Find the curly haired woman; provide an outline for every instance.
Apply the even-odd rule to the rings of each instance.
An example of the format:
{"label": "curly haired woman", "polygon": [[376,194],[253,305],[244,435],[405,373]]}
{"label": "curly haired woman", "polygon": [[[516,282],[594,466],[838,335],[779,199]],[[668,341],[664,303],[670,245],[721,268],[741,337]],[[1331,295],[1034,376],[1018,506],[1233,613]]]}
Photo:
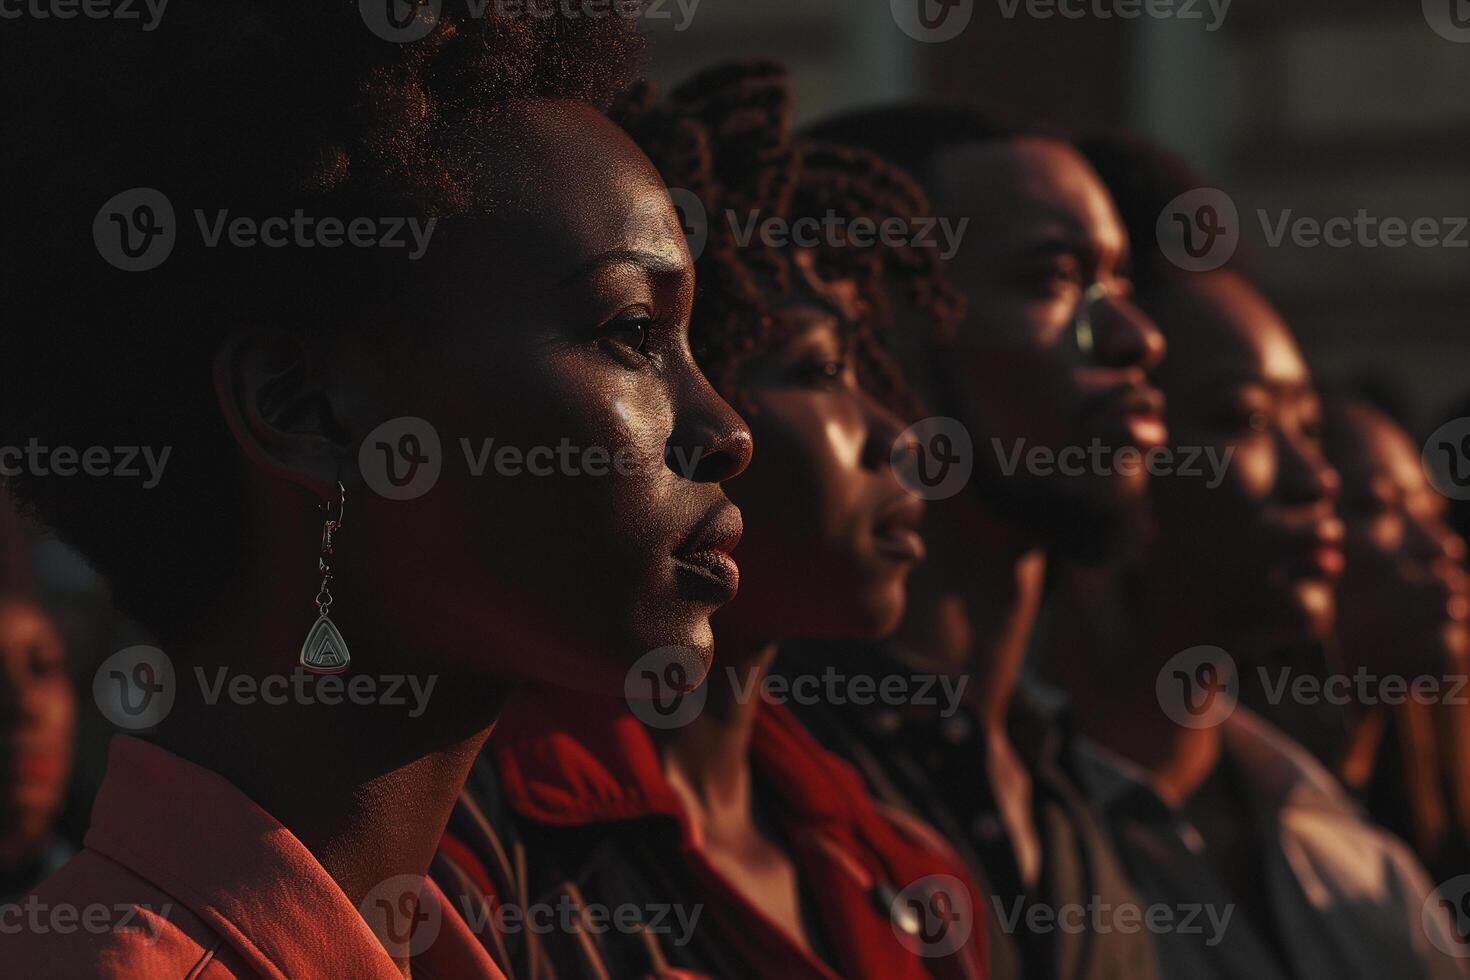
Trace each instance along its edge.
{"label": "curly haired woman", "polygon": [[[601,113],[636,60],[638,39],[624,18],[471,16],[448,4],[422,39],[394,45],[365,28],[357,2],[259,2],[173,9],[163,30],[133,33],[114,21],[26,21],[6,27],[5,67],[7,130],[28,135],[4,163],[11,215],[35,235],[7,237],[0,443],[54,447],[140,446],[171,450],[156,485],[56,465],[22,467],[14,492],[110,578],[118,603],[156,636],[162,650],[99,676],[99,684],[137,682],[122,706],[167,705],[145,737],[117,737],[83,852],[22,903],[36,913],[7,943],[5,972],[19,976],[376,978],[501,975],[425,874],[469,768],[511,692],[533,678],[615,692],[638,654],[678,644],[700,672],[711,654],[710,616],[734,589],[705,570],[726,563],[740,520],[719,486],[749,458],[749,431],[698,371],[687,341],[693,267],[665,188],[645,156]],[[569,444],[617,467],[487,479],[475,462],[486,439],[526,453]],[[431,229],[419,255],[370,234],[377,225]],[[157,235],[173,236],[171,254],[148,253]],[[283,242],[286,225],[318,236]],[[422,695],[405,708],[404,676]]]}

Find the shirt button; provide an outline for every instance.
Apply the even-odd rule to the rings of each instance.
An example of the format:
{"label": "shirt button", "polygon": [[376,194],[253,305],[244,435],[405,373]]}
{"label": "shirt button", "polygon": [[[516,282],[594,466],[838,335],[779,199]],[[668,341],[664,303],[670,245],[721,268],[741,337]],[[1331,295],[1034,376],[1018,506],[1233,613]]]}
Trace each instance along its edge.
{"label": "shirt button", "polygon": [[1003,828],[997,816],[991,813],[985,813],[976,817],[972,823],[972,832],[980,839],[987,842],[995,842],[1003,836]]}
{"label": "shirt button", "polygon": [[973,724],[967,716],[961,715],[956,715],[944,720],[941,729],[942,737],[951,744],[958,745],[963,743],[970,738],[974,728]]}

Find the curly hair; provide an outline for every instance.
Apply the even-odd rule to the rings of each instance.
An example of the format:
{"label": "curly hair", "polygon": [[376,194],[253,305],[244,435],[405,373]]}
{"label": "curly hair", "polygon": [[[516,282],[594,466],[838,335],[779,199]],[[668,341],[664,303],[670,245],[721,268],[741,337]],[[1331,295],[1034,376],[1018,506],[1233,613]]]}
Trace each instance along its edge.
{"label": "curly hair", "polygon": [[181,205],[259,215],[464,217],[493,210],[506,185],[488,126],[513,98],[571,98],[604,110],[638,72],[643,38],[628,18],[513,16],[488,8],[482,17],[449,0],[426,38],[390,44],[366,28],[355,0],[244,0],[233,4],[174,4],[156,31],[119,20],[23,19],[6,25],[0,61],[9,144],[3,166],[8,212],[22,233],[3,236],[3,302],[8,321],[0,342],[0,445],[152,446],[172,449],[167,478],[153,488],[80,474],[62,479],[26,472],[7,478],[16,496],[111,579],[117,604],[154,629],[207,603],[225,582],[197,583],[205,539],[211,575],[228,575],[252,533],[237,449],[215,401],[210,367],[222,337],[239,325],[270,325],[309,340],[376,329],[436,334],[424,290],[453,288],[444,262],[406,263],[380,249],[210,249],[182,234],[165,264],[145,272],[124,272],[103,262],[91,234],[99,206],[125,188],[156,188]]}
{"label": "curly hair", "polygon": [[[789,223],[835,215],[848,222],[898,218],[910,223],[931,213],[926,195],[911,177],[867,150],[793,137],[791,84],[785,67],[771,60],[755,60],[720,64],[686,80],[661,101],[652,83],[637,84],[615,108],[613,113],[655,163],[668,185],[694,195],[706,216],[707,240],[696,260],[697,295],[690,334],[702,367],[721,391],[738,397],[740,369],[751,357],[781,342],[782,325],[772,312],[799,290],[794,275],[794,246],[778,246],[757,236],[742,242],[741,221],[783,219]],[[866,388],[905,417],[920,411],[887,349],[883,335],[891,321],[890,289],[898,288],[925,316],[950,329],[964,310],[960,294],[949,285],[936,250],[910,245],[864,247],[828,240],[810,248],[815,273],[825,281],[853,281],[865,313],[855,322],[842,324]]]}

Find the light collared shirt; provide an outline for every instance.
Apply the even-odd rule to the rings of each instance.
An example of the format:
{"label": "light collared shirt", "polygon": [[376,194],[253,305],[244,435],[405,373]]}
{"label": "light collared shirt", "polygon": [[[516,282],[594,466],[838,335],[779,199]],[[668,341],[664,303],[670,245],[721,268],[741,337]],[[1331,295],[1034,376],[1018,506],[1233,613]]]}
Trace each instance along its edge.
{"label": "light collared shirt", "polygon": [[1433,887],[1411,850],[1402,841],[1366,820],[1330,773],[1297,744],[1251,711],[1239,706],[1223,724],[1223,763],[1231,766],[1244,788],[1265,863],[1258,870],[1280,953],[1235,906],[1196,829],[1153,791],[1142,769],[1088,740],[1079,741],[1076,763],[1085,788],[1106,813],[1120,853],[1145,901],[1168,911],[1172,924],[1154,937],[1160,971],[1165,980],[1384,980],[1388,978],[1458,978],[1470,976],[1470,962],[1440,951],[1456,948],[1451,921],[1431,898]]}
{"label": "light collared shirt", "polygon": [[[140,739],[118,735],[111,745],[108,769],[96,801],[82,851],[32,893],[0,909],[0,971],[7,977],[224,979],[228,978],[401,980],[401,974],[376,934],[331,876],[293,834],[223,777]],[[420,944],[417,932],[409,943],[415,977],[502,979],[500,971],[441,892],[430,881],[421,895],[416,928],[437,927],[437,933]]]}

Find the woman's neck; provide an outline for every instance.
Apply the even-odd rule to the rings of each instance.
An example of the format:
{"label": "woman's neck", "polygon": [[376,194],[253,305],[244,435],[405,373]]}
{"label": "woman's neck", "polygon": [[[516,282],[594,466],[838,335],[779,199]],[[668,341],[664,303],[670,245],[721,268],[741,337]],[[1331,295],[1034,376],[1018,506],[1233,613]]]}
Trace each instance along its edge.
{"label": "woman's neck", "polygon": [[[390,672],[372,679],[379,697],[362,704],[341,695],[360,673],[357,662],[342,678],[335,704],[321,697],[297,697],[293,636],[260,637],[258,625],[252,642],[239,642],[251,632],[211,630],[212,637],[232,637],[226,641],[196,640],[181,646],[210,667],[179,667],[175,706],[154,741],[177,755],[220,774],[289,830],[312,854],[355,906],[383,882],[400,875],[425,876],[470,768],[489,735],[510,688],[504,682],[475,677],[434,677]],[[227,687],[208,693],[223,664],[227,678],[256,674],[256,683],[281,674],[291,686],[280,705],[234,698]],[[303,689],[322,693],[321,678],[304,674]],[[380,937],[405,974],[408,960]],[[262,658],[261,650],[280,650],[280,657]],[[396,684],[394,697],[387,696],[388,684]]]}
{"label": "woman's neck", "polygon": [[[979,551],[940,545],[930,559],[910,577],[908,610],[895,642],[906,658],[929,669],[967,677],[965,701],[984,727],[1002,732],[1040,604],[1046,566],[1045,553],[1037,544],[998,524],[983,536],[990,546]],[[956,541],[941,528],[934,541]]]}
{"label": "woman's neck", "polygon": [[697,822],[717,825],[752,821],[750,748],[763,685],[777,651],[776,640],[740,636],[728,628],[721,628],[717,636],[718,660],[707,681],[708,698],[701,712],[689,725],[664,733],[660,744],[670,780],[693,807],[692,817]]}

